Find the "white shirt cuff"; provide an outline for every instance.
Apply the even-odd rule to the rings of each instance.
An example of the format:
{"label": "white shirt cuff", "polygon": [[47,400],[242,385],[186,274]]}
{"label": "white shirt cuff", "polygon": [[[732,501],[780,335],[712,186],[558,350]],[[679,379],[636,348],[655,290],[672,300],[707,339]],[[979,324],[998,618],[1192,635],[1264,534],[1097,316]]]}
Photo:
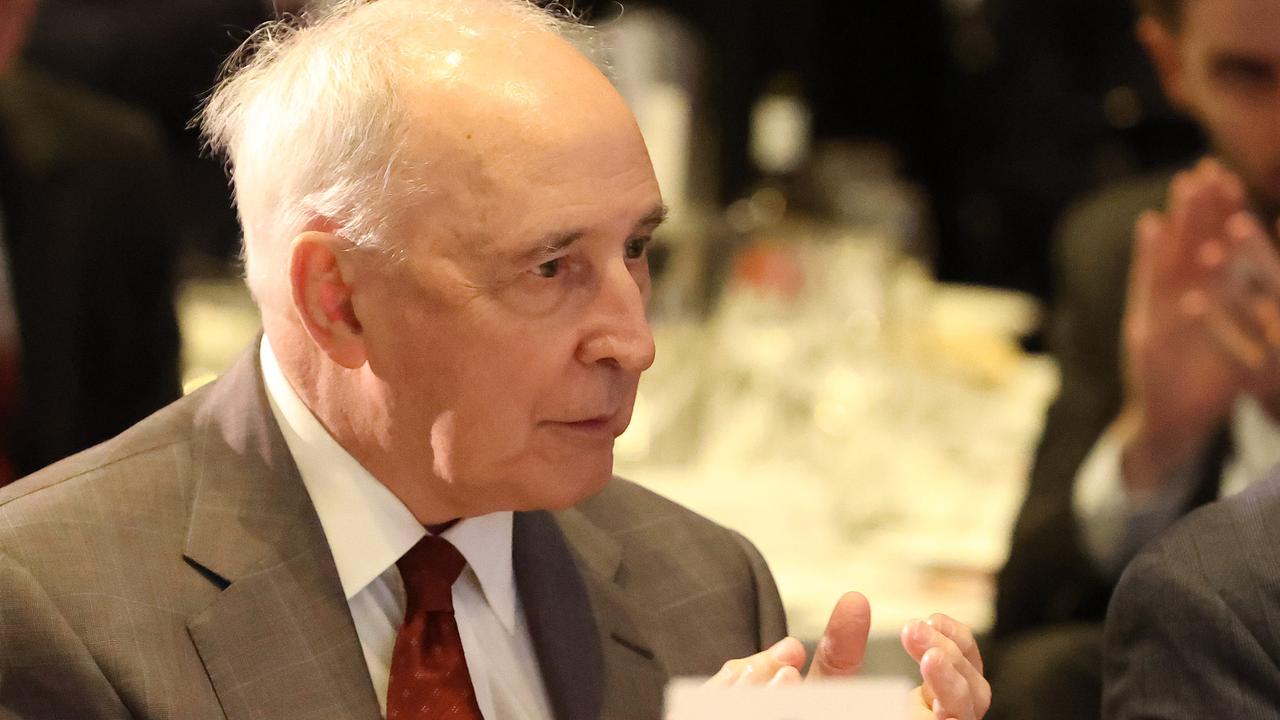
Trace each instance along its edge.
{"label": "white shirt cuff", "polygon": [[1145,544],[1178,519],[1195,483],[1194,465],[1175,474],[1161,490],[1136,502],[1132,501],[1124,485],[1122,469],[1123,444],[1112,425],[1099,439],[1077,472],[1073,492],[1073,505],[1083,549],[1100,571],[1117,578],[1128,562]]}

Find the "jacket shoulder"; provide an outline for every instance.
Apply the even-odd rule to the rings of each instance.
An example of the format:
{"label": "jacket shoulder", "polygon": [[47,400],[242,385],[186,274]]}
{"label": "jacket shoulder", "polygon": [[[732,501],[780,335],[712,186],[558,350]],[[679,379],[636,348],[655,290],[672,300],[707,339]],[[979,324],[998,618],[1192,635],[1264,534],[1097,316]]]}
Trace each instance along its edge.
{"label": "jacket shoulder", "polygon": [[1106,618],[1104,713],[1107,718],[1200,717],[1262,718],[1275,716],[1275,698],[1280,695],[1280,645],[1277,641],[1277,609],[1280,605],[1280,561],[1275,557],[1276,533],[1266,520],[1280,510],[1280,489],[1271,479],[1239,496],[1206,506],[1191,514],[1146,549],[1128,566],[1120,581]]}
{"label": "jacket shoulder", "polygon": [[1275,527],[1274,519],[1280,512],[1280,475],[1257,482],[1243,493],[1202,507],[1188,514],[1138,555],[1122,577],[1121,585],[1140,583],[1144,576],[1163,576],[1188,586],[1195,586],[1219,598],[1240,617],[1264,621],[1276,611],[1258,604],[1259,597],[1270,597],[1280,604],[1280,557],[1273,551],[1280,541],[1280,529]]}
{"label": "jacket shoulder", "polygon": [[104,502],[121,508],[132,507],[142,512],[154,512],[157,508],[143,497],[131,497],[141,487],[159,480],[166,483],[182,480],[188,474],[178,468],[185,468],[189,461],[188,445],[192,427],[192,398],[188,397],[177,401],[145,418],[116,437],[56,462],[0,489],[0,514],[14,526],[22,517],[70,519],[76,507],[95,502],[100,508]]}
{"label": "jacket shoulder", "polygon": [[725,603],[752,626],[753,637],[765,645],[784,636],[786,623],[780,598],[772,573],[762,555],[745,536],[633,482],[615,477],[602,492],[575,508],[619,545],[625,560],[625,582],[632,591],[644,596],[647,604],[661,613],[698,616],[697,604]]}
{"label": "jacket shoulder", "polygon": [[713,552],[736,555],[757,554],[753,545],[741,534],[632,481],[615,477],[601,492],[575,507],[595,524],[625,546],[647,546],[653,552],[681,552],[691,549],[695,552]]}

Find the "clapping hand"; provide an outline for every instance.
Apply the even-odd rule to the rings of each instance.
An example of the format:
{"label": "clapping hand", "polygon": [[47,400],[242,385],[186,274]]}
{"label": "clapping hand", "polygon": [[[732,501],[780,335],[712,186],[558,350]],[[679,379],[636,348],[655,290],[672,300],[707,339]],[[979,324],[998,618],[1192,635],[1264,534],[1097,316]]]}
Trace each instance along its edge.
{"label": "clapping hand", "polygon": [[[973,634],[967,626],[945,615],[935,614],[926,621],[913,621],[903,628],[901,638],[904,649],[919,665],[923,683],[913,691],[910,720],[980,720],[991,704],[991,688],[983,674],[983,662]],[[777,686],[821,679],[849,677],[857,674],[862,664],[869,634],[871,613],[868,601],[861,594],[850,592],[841,597],[818,644],[807,676],[800,675],[806,659],[806,650],[796,638],[785,638],[766,650],[750,657],[728,661],[707,684],[722,687],[760,685]]]}
{"label": "clapping hand", "polygon": [[1171,473],[1194,458],[1215,428],[1220,426],[1240,393],[1251,393],[1276,413],[1273,398],[1280,397],[1280,258],[1259,222],[1245,210],[1245,190],[1241,181],[1214,160],[1204,160],[1194,169],[1180,174],[1171,184],[1166,212],[1147,212],[1138,223],[1124,327],[1126,397],[1120,427],[1125,448],[1124,476],[1131,493],[1157,491]]}

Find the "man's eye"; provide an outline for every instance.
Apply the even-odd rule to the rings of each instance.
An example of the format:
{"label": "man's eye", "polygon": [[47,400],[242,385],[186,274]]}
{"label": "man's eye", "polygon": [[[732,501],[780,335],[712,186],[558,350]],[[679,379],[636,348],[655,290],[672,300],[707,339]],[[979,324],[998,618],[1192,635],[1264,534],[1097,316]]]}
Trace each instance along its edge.
{"label": "man's eye", "polygon": [[649,242],[649,238],[636,238],[628,241],[625,246],[625,255],[627,259],[637,259],[643,256]]}
{"label": "man's eye", "polygon": [[1246,58],[1233,58],[1220,61],[1213,68],[1216,75],[1222,82],[1235,87],[1251,90],[1265,90],[1274,86],[1277,81],[1277,71],[1270,63]]}
{"label": "man's eye", "polygon": [[539,276],[545,278],[550,279],[555,277],[559,274],[561,269],[562,259],[558,258],[543,263],[537,266],[536,271]]}

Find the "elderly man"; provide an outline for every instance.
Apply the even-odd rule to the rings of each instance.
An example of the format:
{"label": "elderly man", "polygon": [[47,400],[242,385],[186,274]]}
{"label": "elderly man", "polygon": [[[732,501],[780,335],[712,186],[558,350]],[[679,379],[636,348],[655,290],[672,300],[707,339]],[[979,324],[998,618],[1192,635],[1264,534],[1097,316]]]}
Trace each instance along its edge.
{"label": "elderly man", "polygon": [[[212,97],[201,118],[211,142],[229,155],[245,238],[248,282],[262,310],[265,338],[218,382],[157,414],[116,439],[18,482],[0,497],[0,715],[33,718],[657,718],[664,684],[673,675],[712,675],[719,685],[797,682],[805,650],[785,633],[778,593],[760,555],[742,538],[611,475],[613,441],[628,423],[639,377],[655,354],[644,308],[649,288],[645,245],[665,210],[632,115],[603,76],[562,37],[573,31],[521,0],[341,2],[298,30],[276,25],[260,30]],[[922,666],[914,714],[968,720],[984,715],[989,693],[970,631],[943,615],[904,629],[904,647]],[[821,678],[855,672],[865,646],[869,609],[860,595],[840,600],[809,672]]]}

